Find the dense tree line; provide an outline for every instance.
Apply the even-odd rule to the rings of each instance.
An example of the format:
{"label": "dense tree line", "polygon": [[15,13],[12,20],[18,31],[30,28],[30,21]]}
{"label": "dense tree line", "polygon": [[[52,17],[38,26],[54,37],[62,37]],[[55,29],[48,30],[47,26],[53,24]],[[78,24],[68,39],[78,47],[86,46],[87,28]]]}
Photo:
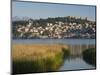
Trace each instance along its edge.
{"label": "dense tree line", "polygon": [[[50,17],[46,19],[41,19],[41,18],[37,20],[36,18],[36,20],[32,19],[30,19],[34,22],[35,26],[37,22],[39,25],[46,25],[46,23],[51,23],[55,24],[55,22],[62,21],[60,22],[67,23],[72,23],[83,24],[87,22],[89,22],[91,24],[95,23],[94,24],[96,23],[94,22],[92,22],[87,19],[88,18],[82,19],[81,17],[76,19],[77,18],[73,17],[68,16],[66,17],[60,17],[50,18]],[[22,21],[13,21],[12,24],[15,25],[19,25],[17,24],[21,25],[25,25],[28,24],[28,21],[24,20],[20,20]]]}

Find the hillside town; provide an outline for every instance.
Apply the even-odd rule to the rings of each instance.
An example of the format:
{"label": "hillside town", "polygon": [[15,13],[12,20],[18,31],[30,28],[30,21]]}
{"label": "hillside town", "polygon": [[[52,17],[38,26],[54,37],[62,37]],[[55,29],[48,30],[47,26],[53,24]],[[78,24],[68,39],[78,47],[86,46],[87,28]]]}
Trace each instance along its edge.
{"label": "hillside town", "polygon": [[94,39],[96,35],[96,23],[95,21],[91,21],[87,19],[87,16],[86,18],[76,17],[66,16],[68,17],[60,17],[54,18],[42,19],[36,20],[30,19],[26,21],[24,20],[25,21],[20,20],[22,21],[13,21],[12,24],[13,29],[12,32],[13,33],[12,37],[15,39],[60,39],[75,38],[83,38],[83,39],[87,38],[87,39],[89,38]]}

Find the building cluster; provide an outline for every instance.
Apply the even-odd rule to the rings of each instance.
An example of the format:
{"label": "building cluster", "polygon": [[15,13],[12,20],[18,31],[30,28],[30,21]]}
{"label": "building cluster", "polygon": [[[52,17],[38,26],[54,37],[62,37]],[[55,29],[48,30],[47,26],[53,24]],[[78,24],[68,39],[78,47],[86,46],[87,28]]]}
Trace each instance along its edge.
{"label": "building cluster", "polygon": [[[35,25],[33,21],[29,20],[29,23],[25,25],[16,25],[15,32],[13,32],[13,37],[16,38],[24,38],[22,39],[26,38],[30,39],[33,38],[44,39],[48,38],[46,39],[50,38],[53,39],[53,38],[57,39],[55,38],[59,39],[72,38],[95,38],[96,26],[94,22],[92,24],[92,20],[90,24],[90,22],[86,22],[83,24],[79,23],[78,25],[76,22],[72,23],[70,21],[70,23],[59,21],[55,21],[55,23],[51,23],[47,22],[45,26],[42,26],[38,24],[38,22],[36,25]],[[37,27],[37,24],[39,25]]]}

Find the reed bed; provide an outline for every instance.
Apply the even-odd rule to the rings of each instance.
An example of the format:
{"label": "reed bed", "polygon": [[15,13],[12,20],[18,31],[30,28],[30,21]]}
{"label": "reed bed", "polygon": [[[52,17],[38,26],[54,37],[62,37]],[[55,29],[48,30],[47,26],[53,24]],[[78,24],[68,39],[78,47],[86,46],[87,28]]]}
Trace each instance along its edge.
{"label": "reed bed", "polygon": [[13,65],[12,64],[13,68],[13,74],[17,74],[28,73],[40,72],[44,72],[57,71],[57,70],[63,61],[63,57],[65,53],[63,52],[69,52],[67,51],[63,51],[64,49],[67,50],[67,46],[62,44],[44,44],[46,45],[42,44],[15,44],[13,45],[12,46],[12,57],[13,61],[12,59]]}

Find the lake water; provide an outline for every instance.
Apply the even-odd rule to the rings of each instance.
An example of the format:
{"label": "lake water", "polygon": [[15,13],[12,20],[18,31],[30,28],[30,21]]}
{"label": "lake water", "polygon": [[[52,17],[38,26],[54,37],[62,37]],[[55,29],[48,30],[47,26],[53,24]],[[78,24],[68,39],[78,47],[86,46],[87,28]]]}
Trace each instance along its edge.
{"label": "lake water", "polygon": [[74,45],[85,44],[86,45],[91,44],[95,44],[95,39],[26,39],[20,40],[22,39],[18,39],[16,40],[12,40],[12,43],[17,43],[26,44],[24,43],[31,44],[48,44],[57,43],[61,43],[65,44]]}
{"label": "lake water", "polygon": [[12,45],[13,43],[16,44],[14,43],[21,44],[57,44],[55,43],[60,44],[64,44],[68,45],[68,46],[71,51],[71,55],[73,56],[71,56],[67,59],[65,60],[63,64],[60,68],[59,71],[68,70],[74,70],[89,69],[95,69],[95,67],[85,62],[82,58],[82,51],[89,48],[95,48],[95,43],[96,45],[95,41],[96,43],[95,39],[28,39],[26,40],[12,40]]}

